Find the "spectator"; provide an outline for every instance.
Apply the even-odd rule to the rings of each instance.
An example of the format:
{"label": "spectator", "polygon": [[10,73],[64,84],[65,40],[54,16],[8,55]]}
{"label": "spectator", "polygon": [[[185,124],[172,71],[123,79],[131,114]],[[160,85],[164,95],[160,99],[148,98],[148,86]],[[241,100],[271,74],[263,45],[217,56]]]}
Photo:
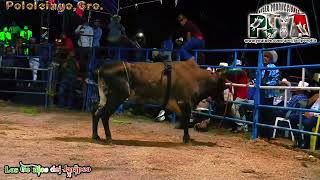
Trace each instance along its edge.
{"label": "spectator", "polygon": [[92,47],[93,43],[93,35],[94,35],[92,27],[91,28],[86,20],[87,19],[83,19],[83,23],[76,28],[75,33],[79,35],[78,44],[79,47],[88,48]]}
{"label": "spectator", "polygon": [[203,49],[205,46],[204,38],[202,33],[198,27],[184,15],[182,14],[181,13],[178,17],[178,20],[181,26],[183,27],[184,39],[185,40],[181,47],[180,52],[180,56],[181,60],[186,60],[191,58],[195,58],[187,51],[189,51],[193,49]]}
{"label": "spectator", "polygon": [[33,31],[29,30],[28,26],[25,25],[23,29],[23,30],[20,31],[20,37],[22,38],[23,44],[28,44],[30,39],[32,36],[32,32]]}
{"label": "spectator", "polygon": [[66,33],[62,33],[61,35],[62,45],[67,51],[71,51],[75,48],[74,47],[72,39],[67,36]]}
{"label": "spectator", "polygon": [[0,32],[0,43],[1,41],[4,45],[4,47],[7,47],[12,45],[12,37],[10,32],[9,32],[7,27],[4,27],[2,32]]}
{"label": "spectator", "polygon": [[17,42],[16,40],[15,46],[16,54],[19,55],[24,55],[25,51],[25,47],[26,48],[24,44],[23,45],[23,41],[21,37],[18,37]]}
{"label": "spectator", "polygon": [[[229,80],[233,83],[242,84],[248,84],[248,76],[246,71],[240,68],[233,68],[229,70],[225,70],[229,73],[228,80]],[[231,87],[234,89],[233,94],[233,100],[237,102],[248,102],[248,87]],[[247,120],[246,114],[245,111],[249,108],[245,108],[245,105],[244,105],[233,103],[231,107],[231,110],[232,116],[238,118],[238,119]],[[242,123],[236,122],[235,125],[232,130],[233,132],[237,132],[241,130],[247,131],[248,128],[247,125]],[[241,60],[237,60],[236,62],[236,66],[242,66],[242,62]]]}
{"label": "spectator", "polygon": [[[210,118],[207,116],[199,114],[192,114],[193,118],[193,122],[195,130],[200,131],[208,131],[208,127],[210,122]],[[208,113],[210,110],[210,104],[214,103],[213,102],[212,98],[210,97],[207,98],[200,101],[196,108],[196,111],[204,113]]]}
{"label": "spectator", "polygon": [[80,65],[80,70],[83,74],[84,73],[87,71],[86,69],[89,59],[91,56],[91,50],[93,43],[93,37],[94,33],[92,27],[90,27],[86,19],[83,19],[82,25],[80,25],[76,28],[75,33],[80,36],[77,43],[79,47]]}
{"label": "spectator", "polygon": [[161,49],[165,49],[169,51],[152,51],[152,56],[153,60],[157,62],[168,61],[172,61],[172,57],[173,43],[171,39],[170,39],[163,41],[161,44]]}
{"label": "spectator", "polygon": [[119,43],[121,40],[122,36],[126,36],[125,29],[123,25],[121,23],[121,17],[117,15],[115,15],[110,18],[110,22],[108,26],[109,30],[108,37],[107,39],[111,46],[112,46]]}
{"label": "spectator", "polygon": [[[297,104],[301,101],[308,101],[308,98],[305,90],[296,90],[293,95],[291,99],[287,102],[287,107],[295,108],[299,108],[299,104]],[[292,123],[293,126],[298,124],[299,122],[300,111],[292,111],[289,116],[288,119],[289,119],[293,122]],[[289,110],[277,110],[276,112],[275,110],[275,115],[281,117],[285,117],[288,111]],[[298,87],[307,87],[310,85],[306,82],[303,83],[301,80],[298,85]],[[283,105],[283,101],[282,103],[279,103],[278,106],[282,106]]]}
{"label": "spectator", "polygon": [[93,40],[93,47],[100,47],[100,41],[102,34],[102,29],[100,27],[100,20],[98,19],[97,18],[94,22],[93,29],[94,33]]}
{"label": "spectator", "polygon": [[[65,62],[63,63],[61,71],[61,80],[59,90],[59,106],[64,107],[62,106],[67,106],[68,108],[72,108],[73,106],[73,100],[75,92],[74,91],[77,84],[77,80],[79,73],[80,67],[78,63],[75,58],[75,54],[74,51],[70,51],[67,57]],[[65,96],[67,96],[67,104],[65,101]]]}
{"label": "spectator", "polygon": [[[311,132],[312,130],[316,125],[318,119],[319,113],[307,112],[305,112],[304,115],[302,123],[305,131],[307,131]],[[313,104],[311,107],[311,109],[319,111],[320,109],[320,101],[319,94],[315,94],[314,96],[310,98],[308,104]],[[310,135],[306,134],[304,134],[304,140],[302,140],[301,138],[297,139],[301,141],[298,144],[300,148],[308,148],[310,144]],[[316,102],[315,100],[316,98]]]}
{"label": "spectator", "polygon": [[[279,70],[277,69],[269,69],[267,70],[263,70],[262,72],[262,76],[261,85],[264,86],[275,86],[279,84],[280,74]],[[274,98],[276,95],[276,91],[271,89],[267,89],[265,90],[261,90],[261,96],[260,94],[261,100],[261,104],[268,105],[273,105]],[[264,57],[264,66],[268,67],[269,68],[276,67],[275,64],[277,62],[278,56],[276,52],[277,51],[265,51],[263,55]],[[269,108],[265,108],[261,110],[261,123],[267,124],[269,125],[273,125],[274,116],[273,114],[273,110]],[[272,129],[262,128],[260,130],[261,135],[259,136],[268,138],[268,141],[272,136]]]}
{"label": "spectator", "polygon": [[11,27],[9,29],[10,34],[11,32],[12,37],[12,41],[15,42],[16,42],[20,34],[21,28],[17,25],[16,25],[15,21],[13,21]]}

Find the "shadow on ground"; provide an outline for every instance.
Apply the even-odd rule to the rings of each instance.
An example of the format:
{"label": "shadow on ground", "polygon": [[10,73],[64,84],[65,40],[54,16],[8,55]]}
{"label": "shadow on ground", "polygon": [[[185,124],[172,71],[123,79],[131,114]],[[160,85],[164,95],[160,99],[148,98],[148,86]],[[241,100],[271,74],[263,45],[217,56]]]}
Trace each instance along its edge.
{"label": "shadow on ground", "polygon": [[[133,146],[153,147],[160,147],[169,148],[174,147],[185,146],[187,145],[183,143],[171,142],[165,142],[151,141],[131,140],[115,140],[117,139],[111,141],[113,145]],[[104,141],[94,141],[90,138],[86,137],[55,137],[54,139],[58,141],[69,142],[84,142],[95,143],[107,145],[109,144],[105,144]],[[192,139],[190,145],[195,146],[203,146],[212,147],[216,146],[216,143],[210,142],[201,142],[193,140]]]}

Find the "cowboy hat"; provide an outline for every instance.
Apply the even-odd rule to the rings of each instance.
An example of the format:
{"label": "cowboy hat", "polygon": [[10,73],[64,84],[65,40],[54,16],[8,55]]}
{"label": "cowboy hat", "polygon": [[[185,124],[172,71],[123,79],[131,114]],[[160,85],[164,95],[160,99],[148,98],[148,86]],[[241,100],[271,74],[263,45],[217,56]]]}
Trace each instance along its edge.
{"label": "cowboy hat", "polygon": [[313,80],[319,82],[320,77],[320,73],[315,73],[313,77]]}
{"label": "cowboy hat", "polygon": [[278,55],[276,51],[272,50],[273,51],[264,51],[263,56],[270,58],[274,64],[276,63],[278,59]]}
{"label": "cowboy hat", "polygon": [[228,63],[222,62],[221,63],[220,61],[219,66],[222,66],[227,67],[228,65]]}
{"label": "cowboy hat", "polygon": [[280,85],[291,86],[291,83],[285,78],[284,78],[280,81]]}

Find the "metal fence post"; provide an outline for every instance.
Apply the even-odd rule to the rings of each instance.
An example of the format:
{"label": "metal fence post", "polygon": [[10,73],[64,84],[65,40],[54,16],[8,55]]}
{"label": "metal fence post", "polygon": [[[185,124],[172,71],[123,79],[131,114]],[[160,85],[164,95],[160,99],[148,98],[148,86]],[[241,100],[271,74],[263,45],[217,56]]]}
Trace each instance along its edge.
{"label": "metal fence post", "polygon": [[116,49],[118,50],[117,53],[118,51],[117,56],[118,59],[120,62],[121,58],[121,48]]}
{"label": "metal fence post", "polygon": [[177,56],[177,61],[181,61],[180,52],[178,49]]}
{"label": "metal fence post", "polygon": [[235,67],[237,63],[237,57],[238,59],[237,55],[237,51],[234,51],[234,61],[233,66]]}
{"label": "metal fence post", "polygon": [[287,55],[287,66],[290,66],[291,62],[291,48],[288,48]]}
{"label": "metal fence post", "polygon": [[197,50],[193,51],[195,52],[195,60],[198,65],[198,51]]}
{"label": "metal fence post", "polygon": [[146,62],[149,62],[149,51],[150,50],[146,49],[146,59],[145,57]]}
{"label": "metal fence post", "polygon": [[261,77],[262,75],[261,68],[263,64],[263,49],[259,50],[258,59],[258,65],[256,73],[255,93],[254,102],[254,106],[255,108],[254,113],[254,117],[252,126],[252,139],[254,140],[257,138],[258,134],[258,128],[257,123],[259,122],[260,114],[260,110],[259,106],[261,101],[259,100],[261,99],[260,95]]}

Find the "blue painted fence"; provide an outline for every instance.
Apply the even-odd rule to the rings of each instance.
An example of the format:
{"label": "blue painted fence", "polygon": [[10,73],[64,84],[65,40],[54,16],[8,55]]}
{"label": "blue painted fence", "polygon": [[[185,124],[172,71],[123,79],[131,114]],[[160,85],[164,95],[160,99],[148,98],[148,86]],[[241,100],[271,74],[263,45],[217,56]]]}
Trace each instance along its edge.
{"label": "blue painted fence", "polygon": [[[263,52],[271,50],[287,50],[287,57],[286,61],[287,66],[279,66],[273,69],[293,69],[302,68],[320,68],[320,64],[304,65],[291,65],[292,49],[297,48],[320,47],[320,43],[311,43],[309,44],[304,44],[284,46],[271,48],[259,49],[213,49],[209,50],[205,49],[194,50],[194,55],[197,61],[200,53],[232,53],[234,58],[233,65],[228,67],[223,67],[223,68],[234,68],[235,66],[238,55],[238,53],[243,52],[253,52],[258,53],[258,65],[255,67],[240,67],[243,69],[247,69],[256,70],[256,78],[257,80],[254,88],[255,90],[255,95],[254,104],[242,103],[250,106],[254,106],[254,117],[252,122],[246,121],[239,119],[227,117],[219,116],[209,113],[209,114],[193,111],[193,113],[204,115],[211,117],[218,118],[230,121],[241,122],[252,125],[252,138],[256,140],[258,133],[258,127],[265,127],[275,129],[287,130],[295,132],[320,136],[320,133],[316,133],[304,131],[300,129],[291,129],[283,127],[275,126],[259,123],[261,109],[264,108],[282,109],[291,110],[295,110],[303,112],[320,112],[309,109],[301,108],[290,108],[271,106],[261,105],[261,99],[260,95],[261,87],[262,70],[268,69],[272,69],[263,66]],[[88,83],[88,85],[84,105],[84,109],[88,111],[90,107],[92,99],[98,100],[98,94],[93,92],[96,85],[91,82],[94,82],[94,78],[92,72],[97,66],[97,61],[95,57],[95,51],[93,51],[93,55],[89,65],[90,72],[89,77],[91,83]],[[117,60],[122,60],[121,53],[123,51],[140,51],[145,53],[145,62],[149,62],[150,52],[155,51],[155,49],[145,48],[145,49],[116,48],[115,48],[100,48],[100,50],[108,51],[112,50],[117,52]],[[180,61],[178,50],[173,50],[173,53],[177,53],[176,60]],[[202,67],[207,67],[222,68],[218,66],[206,65],[199,65]],[[169,51],[164,49],[156,49],[158,51]],[[230,101],[233,103],[240,103],[238,102]]]}

